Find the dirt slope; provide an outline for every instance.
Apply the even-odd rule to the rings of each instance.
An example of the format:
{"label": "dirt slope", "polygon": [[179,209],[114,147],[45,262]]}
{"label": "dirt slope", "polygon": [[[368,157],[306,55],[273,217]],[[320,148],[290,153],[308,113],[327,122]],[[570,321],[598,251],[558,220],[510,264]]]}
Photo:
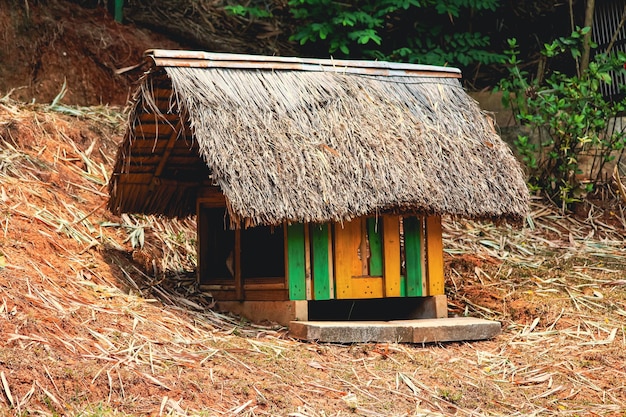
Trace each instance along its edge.
{"label": "dirt slope", "polygon": [[[254,325],[211,311],[211,297],[194,290],[194,222],[168,222],[146,217],[115,217],[105,211],[106,183],[124,115],[113,108],[27,106],[4,98],[0,103],[0,405],[6,414],[83,415],[138,415],[168,413],[175,415],[282,415],[311,416],[352,414],[371,415],[462,415],[620,415],[625,409],[626,286],[623,231],[590,218],[585,222],[562,216],[535,202],[533,225],[520,230],[470,222],[445,222],[447,286],[451,312],[501,320],[504,334],[490,341],[432,346],[373,344],[343,346],[302,343],[288,338],[284,328]],[[72,110],[74,117],[58,113]]]}
{"label": "dirt slope", "polygon": [[221,6],[226,2],[204,2],[191,11],[185,2],[162,2],[158,4],[148,1],[126,1],[124,24],[116,23],[105,7],[106,1],[76,0],[56,0],[38,1],[0,0],[0,93],[12,91],[12,98],[29,102],[50,103],[66,82],[68,89],[65,101],[77,105],[124,105],[140,72],[136,71],[119,71],[142,62],[144,50],[153,48],[174,49],[204,49],[219,52],[255,53],[260,54],[295,53],[286,40],[275,40],[281,30],[266,22],[253,21],[227,14]]}
{"label": "dirt slope", "polygon": [[[622,416],[626,408],[626,257],[624,245],[624,211],[618,205],[607,211],[593,210],[583,220],[563,216],[537,200],[529,223],[521,229],[445,219],[446,288],[452,314],[488,317],[503,322],[503,334],[491,341],[426,346],[389,344],[321,345],[290,340],[283,327],[252,325],[238,318],[212,312],[210,295],[197,292],[193,281],[195,229],[193,220],[171,222],[143,216],[113,216],[104,209],[107,198],[106,186],[125,117],[121,110],[129,83],[98,85],[95,75],[79,78],[92,61],[107,74],[111,69],[101,62],[91,46],[95,39],[76,34],[72,58],[71,62],[39,66],[55,88],[43,88],[33,81],[28,88],[5,94],[18,85],[0,73],[0,138],[0,415],[93,415],[322,416],[355,414],[368,416],[435,415],[589,415]],[[98,27],[110,28],[130,44],[141,45],[145,32],[119,28],[101,11],[92,8],[86,21],[68,27],[36,55],[24,54],[34,60],[70,42],[62,37],[100,16]],[[69,90],[61,105],[27,104],[13,99],[38,97],[36,103],[50,103],[67,75]],[[99,95],[109,94],[118,107],[77,107]],[[134,63],[130,53],[119,55],[111,68]],[[40,6],[57,2],[29,2],[31,20]],[[5,28],[3,41],[22,42]],[[34,70],[36,61],[10,72]],[[23,13],[21,4],[10,13]]]}
{"label": "dirt slope", "polygon": [[116,70],[135,65],[141,61],[143,52],[150,48],[181,48],[179,44],[155,33],[129,25],[117,24],[103,7],[85,8],[69,1],[53,0],[42,2],[2,0],[0,6],[0,89],[3,95],[14,89],[10,97],[29,102],[50,103],[61,90],[64,82],[69,86],[65,98],[66,102],[79,105],[125,104],[134,78],[138,74],[116,75]]}

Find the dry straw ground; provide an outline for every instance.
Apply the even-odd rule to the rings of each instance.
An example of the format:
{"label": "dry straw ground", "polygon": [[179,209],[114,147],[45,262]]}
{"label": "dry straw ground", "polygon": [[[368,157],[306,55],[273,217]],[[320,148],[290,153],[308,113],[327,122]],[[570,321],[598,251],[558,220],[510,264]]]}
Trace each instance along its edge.
{"label": "dry straw ground", "polygon": [[504,333],[490,341],[433,345],[379,344],[342,345],[303,343],[289,338],[285,329],[271,324],[253,325],[241,319],[211,311],[211,297],[197,292],[193,282],[194,221],[168,221],[142,216],[113,216],[105,210],[107,181],[124,117],[116,109],[22,105],[5,96],[0,104],[0,409],[7,415],[76,415],[335,416],[352,414],[370,416],[486,416],[497,415],[626,416],[626,289],[623,208],[593,209],[586,218],[565,217],[539,201],[533,202],[531,220],[523,229],[447,219],[445,229],[447,292],[452,313],[501,320]]}

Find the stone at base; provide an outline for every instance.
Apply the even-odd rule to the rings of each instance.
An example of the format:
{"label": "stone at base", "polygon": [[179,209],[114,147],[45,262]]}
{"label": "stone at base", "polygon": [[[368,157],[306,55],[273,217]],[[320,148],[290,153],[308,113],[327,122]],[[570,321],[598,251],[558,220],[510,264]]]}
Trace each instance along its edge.
{"label": "stone at base", "polygon": [[483,340],[497,336],[501,330],[500,322],[468,317],[460,317],[458,318],[448,318],[382,321],[292,321],[289,326],[290,336],[304,340],[313,340],[323,342],[346,343],[383,342],[424,343]]}
{"label": "stone at base", "polygon": [[216,311],[227,311],[245,317],[254,322],[272,321],[287,326],[292,320],[307,320],[308,316],[307,301],[218,301],[216,307]]}

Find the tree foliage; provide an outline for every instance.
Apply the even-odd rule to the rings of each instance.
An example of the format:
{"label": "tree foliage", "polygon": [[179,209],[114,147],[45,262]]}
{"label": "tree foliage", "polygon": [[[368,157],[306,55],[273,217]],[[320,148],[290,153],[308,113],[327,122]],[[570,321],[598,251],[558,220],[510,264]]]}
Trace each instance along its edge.
{"label": "tree foliage", "polygon": [[[472,28],[473,17],[495,12],[500,0],[366,0],[345,2],[329,0],[288,0],[288,6],[296,28],[289,38],[301,45],[304,54],[316,56],[328,56],[390,60],[428,64],[464,66],[475,64],[489,64],[504,61],[504,56],[493,51],[489,36]],[[252,17],[261,17],[267,13],[263,7],[251,5],[246,6],[238,5],[227,6],[231,12]]]}

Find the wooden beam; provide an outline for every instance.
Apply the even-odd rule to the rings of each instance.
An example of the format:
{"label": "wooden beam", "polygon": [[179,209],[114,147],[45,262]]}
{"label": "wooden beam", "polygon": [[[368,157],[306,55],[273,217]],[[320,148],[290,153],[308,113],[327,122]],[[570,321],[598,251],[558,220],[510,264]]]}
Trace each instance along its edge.
{"label": "wooden beam", "polygon": [[169,138],[167,143],[161,160],[156,168],[152,179],[150,185],[151,191],[159,182],[160,178],[159,178],[162,173],[178,137],[179,132],[182,126],[181,118],[178,118],[175,126]]}
{"label": "wooden beam", "polygon": [[[124,186],[131,185],[140,185],[149,186],[153,177],[153,173],[121,173],[119,174],[113,174],[119,184]],[[197,181],[185,181],[163,178],[161,178],[159,182],[163,185],[176,186],[204,186],[211,187],[211,182],[207,180]]]}
{"label": "wooden beam", "polygon": [[219,188],[220,187],[211,186],[209,187],[204,187],[200,189],[197,194],[197,200],[205,206],[208,207],[226,207],[226,200],[224,195]]}

